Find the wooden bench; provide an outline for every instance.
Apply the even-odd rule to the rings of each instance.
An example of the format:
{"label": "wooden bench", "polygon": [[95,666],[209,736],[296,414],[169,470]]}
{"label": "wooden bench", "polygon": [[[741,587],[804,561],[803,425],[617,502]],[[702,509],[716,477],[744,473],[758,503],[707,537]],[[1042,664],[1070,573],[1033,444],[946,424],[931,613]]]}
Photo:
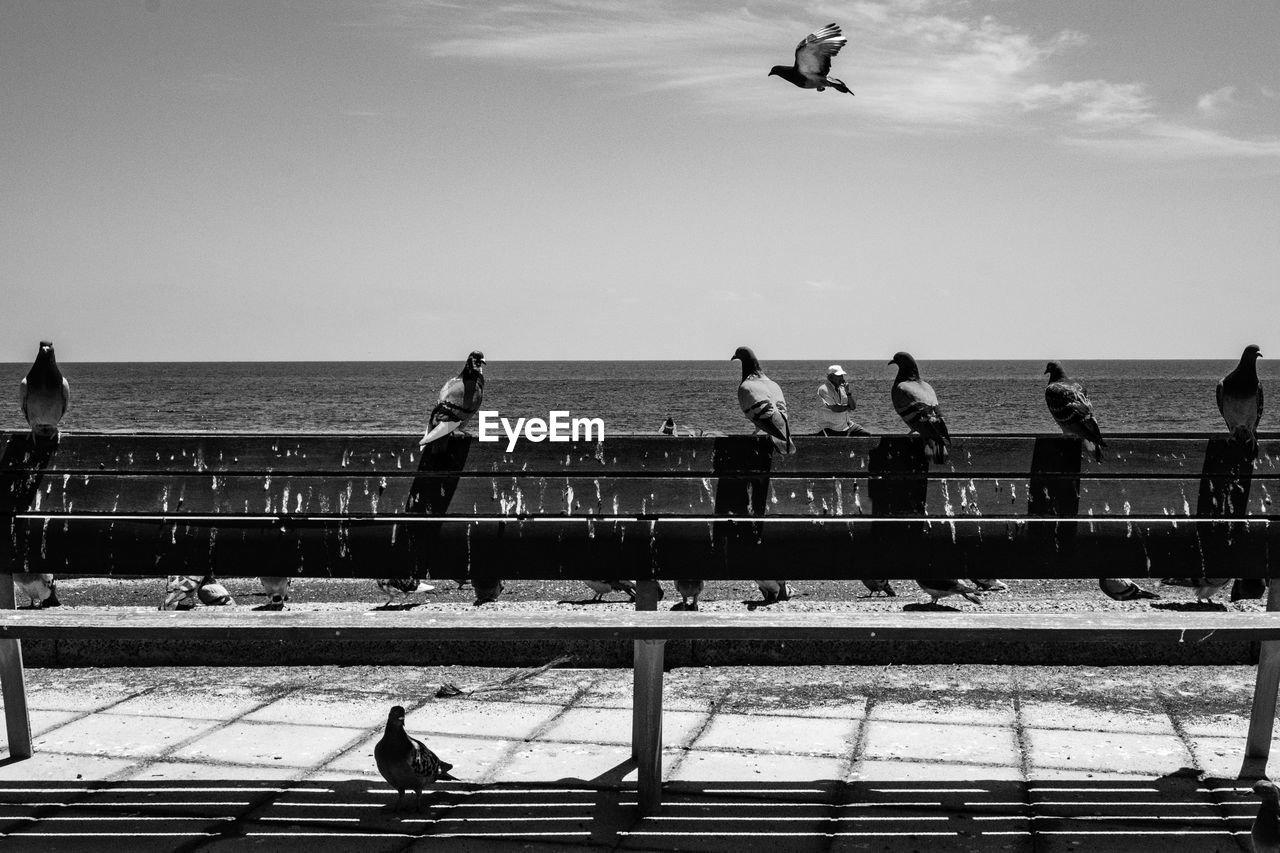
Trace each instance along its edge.
{"label": "wooden bench", "polygon": [[[289,575],[303,577],[377,577],[413,574],[464,580],[638,578],[638,610],[655,610],[658,580],[750,577],[827,579],[956,577],[1063,578],[1200,576],[1263,579],[1273,577],[1273,494],[1280,441],[1263,440],[1260,460],[1251,466],[1226,439],[1204,436],[1115,436],[1102,465],[1082,454],[1078,440],[1057,436],[956,436],[948,464],[931,466],[915,436],[798,440],[798,454],[780,458],[758,438],[612,437],[601,443],[520,444],[514,453],[458,435],[437,453],[419,454],[414,435],[66,435],[57,448],[33,446],[27,434],[9,434],[0,457],[0,508],[9,532],[0,548],[0,571],[90,575]],[[1189,642],[1230,636],[1262,643],[1243,777],[1265,772],[1280,677],[1280,619],[1268,614],[1180,613],[989,615],[953,612],[884,614],[663,613],[440,617],[417,613],[105,613],[61,609],[0,616],[0,661],[11,754],[30,755],[19,640],[54,637],[193,638],[206,629],[220,638],[305,640],[309,637],[449,639],[615,638],[634,641],[635,693],[634,746],[643,812],[660,805],[663,647],[670,639],[851,639],[909,641],[943,636],[1046,641],[1131,640]],[[1280,610],[1280,585],[1271,585],[1267,610]]]}

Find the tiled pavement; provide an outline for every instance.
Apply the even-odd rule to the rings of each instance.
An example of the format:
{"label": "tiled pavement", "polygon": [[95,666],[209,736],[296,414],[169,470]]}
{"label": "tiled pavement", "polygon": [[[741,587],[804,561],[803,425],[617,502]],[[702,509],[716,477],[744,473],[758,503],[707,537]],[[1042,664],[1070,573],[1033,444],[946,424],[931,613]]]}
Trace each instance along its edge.
{"label": "tiled pavement", "polygon": [[[665,702],[666,806],[659,817],[637,819],[630,756],[630,670],[557,670],[512,689],[465,698],[433,699],[439,683],[478,684],[496,673],[458,668],[328,668],[31,670],[28,679],[37,755],[0,766],[0,850],[232,851],[237,850],[649,850],[890,851],[1245,850],[1256,799],[1232,779],[1239,766],[1253,676],[1249,668],[828,667],[683,669],[668,673]],[[390,704],[408,706],[407,728],[455,765],[460,780],[426,794],[421,812],[387,813],[394,796],[378,775],[371,756]]]}

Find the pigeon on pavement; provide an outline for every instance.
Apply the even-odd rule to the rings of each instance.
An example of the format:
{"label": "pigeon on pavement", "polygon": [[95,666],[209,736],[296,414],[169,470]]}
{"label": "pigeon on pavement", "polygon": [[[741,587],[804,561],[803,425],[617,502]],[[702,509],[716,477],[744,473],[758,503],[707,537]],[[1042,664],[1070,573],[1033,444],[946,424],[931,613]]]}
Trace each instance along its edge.
{"label": "pigeon on pavement", "polygon": [[1249,345],[1244,350],[1237,366],[1218,383],[1216,391],[1217,405],[1235,442],[1241,447],[1248,459],[1256,459],[1258,452],[1256,431],[1264,409],[1264,393],[1257,374],[1256,361],[1261,355],[1258,345]]}
{"label": "pigeon on pavement", "polygon": [[586,585],[596,594],[592,600],[597,602],[602,601],[604,595],[614,591],[625,592],[632,602],[636,597],[636,591],[634,583],[628,580],[601,581],[597,580],[585,580]]}
{"label": "pigeon on pavement", "polygon": [[[468,357],[460,373],[446,382],[439,393],[438,402],[430,415],[426,431],[419,443],[420,449],[434,443],[460,428],[475,415],[481,406],[485,379],[483,369],[486,362],[482,351],[473,351]],[[432,452],[440,452],[448,442],[441,442]]]}
{"label": "pigeon on pavement", "polygon": [[1199,577],[1197,578],[1163,578],[1162,585],[1173,586],[1190,587],[1194,589],[1195,596],[1198,603],[1209,603],[1216,594],[1221,591],[1235,579],[1231,578],[1215,578]]}
{"label": "pigeon on pavement", "polygon": [[677,591],[681,597],[681,601],[672,606],[671,610],[698,611],[698,599],[704,588],[704,580],[676,580],[676,587]]}
{"label": "pigeon on pavement", "polygon": [[195,606],[196,598],[203,576],[168,576],[165,596],[158,610],[188,609]]}
{"label": "pigeon on pavement", "polygon": [[756,580],[762,594],[765,604],[770,604],[781,601],[787,601],[794,595],[795,591],[786,581],[776,580]]}
{"label": "pigeon on pavement", "polygon": [[1102,450],[1106,445],[1093,414],[1092,405],[1083,386],[1075,380],[1069,378],[1059,362],[1049,361],[1044,371],[1049,378],[1045,391],[1045,399],[1050,412],[1064,434],[1077,436],[1083,440],[1085,448],[1093,453],[1095,461],[1100,462],[1104,459]]}
{"label": "pigeon on pavement", "polygon": [[197,591],[197,596],[201,604],[208,606],[226,606],[235,604],[234,600],[225,587],[211,576],[205,576],[200,582]]}
{"label": "pigeon on pavement", "polygon": [[289,600],[288,594],[291,580],[289,577],[267,576],[260,576],[259,579],[269,600],[267,604],[263,606],[263,610],[283,610],[285,602]]}
{"label": "pigeon on pavement", "polygon": [[41,341],[36,357],[25,378],[21,380],[19,391],[21,412],[30,427],[34,439],[57,439],[59,431],[58,426],[69,407],[69,384],[57,365],[53,345],[51,341]]}
{"label": "pigeon on pavement", "polygon": [[377,768],[383,777],[399,794],[391,811],[399,811],[406,789],[413,789],[417,795],[416,808],[420,810],[422,789],[440,779],[451,780],[455,778],[449,772],[454,765],[443,761],[422,742],[409,736],[405,730],[405,709],[398,705],[391,708],[384,733],[374,748],[374,755]]}
{"label": "pigeon on pavement", "polygon": [[862,583],[869,591],[869,597],[873,597],[878,594],[882,594],[886,597],[896,597],[896,592],[888,579],[862,579]]}
{"label": "pigeon on pavement", "polygon": [[1160,595],[1150,591],[1128,578],[1099,578],[1098,582],[1101,590],[1109,597],[1117,601],[1128,601],[1148,599],[1161,599]]}
{"label": "pigeon on pavement", "polygon": [[927,454],[937,463],[943,463],[947,461],[951,439],[940,410],[938,398],[932,386],[921,379],[917,363],[911,355],[905,352],[897,352],[888,364],[899,367],[891,391],[891,399],[895,409],[909,428],[923,437]]}
{"label": "pigeon on pavement", "polygon": [[377,587],[388,596],[383,606],[390,607],[397,592],[403,596],[402,605],[407,605],[411,596],[420,593],[426,593],[435,590],[434,586],[416,578],[410,577],[406,578],[385,578],[376,580]]}
{"label": "pigeon on pavement", "polygon": [[793,453],[796,448],[791,436],[786,403],[780,387],[763,373],[760,363],[751,349],[747,347],[738,347],[731,359],[741,361],[741,380],[738,389],[738,400],[744,414],[758,430],[770,436],[777,451],[784,454]]}
{"label": "pigeon on pavement", "polygon": [[847,42],[838,24],[832,23],[800,40],[795,51],[795,60],[793,66],[773,66],[768,76],[778,76],[798,87],[823,91],[829,86],[843,93],[854,95],[841,80],[829,76],[832,58],[837,55]]}
{"label": "pigeon on pavement", "polygon": [[474,605],[477,606],[496,601],[505,588],[504,582],[498,579],[483,579],[479,580],[473,580],[472,584],[476,595]]}
{"label": "pigeon on pavement", "polygon": [[981,600],[977,595],[978,589],[966,581],[957,579],[934,579],[917,579],[917,583],[923,591],[931,597],[931,604],[936,606],[939,599],[954,595],[958,595],[976,604],[982,604]]}
{"label": "pigeon on pavement", "polygon": [[55,580],[53,574],[25,573],[14,573],[13,578],[30,600],[31,609],[57,607],[61,604],[57,597]]}
{"label": "pigeon on pavement", "polygon": [[1254,853],[1280,853],[1280,791],[1274,783],[1267,779],[1259,779],[1252,787],[1253,792],[1262,797],[1258,813],[1252,825],[1250,834]]}

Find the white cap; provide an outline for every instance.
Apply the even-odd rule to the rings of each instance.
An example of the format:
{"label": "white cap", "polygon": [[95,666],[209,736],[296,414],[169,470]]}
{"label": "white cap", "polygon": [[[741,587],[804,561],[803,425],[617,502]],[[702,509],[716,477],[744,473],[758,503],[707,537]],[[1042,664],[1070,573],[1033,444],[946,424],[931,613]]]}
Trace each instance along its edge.
{"label": "white cap", "polygon": [[828,367],[827,371],[828,375],[836,375],[841,376],[846,375],[845,372],[841,366],[837,364],[833,364]]}

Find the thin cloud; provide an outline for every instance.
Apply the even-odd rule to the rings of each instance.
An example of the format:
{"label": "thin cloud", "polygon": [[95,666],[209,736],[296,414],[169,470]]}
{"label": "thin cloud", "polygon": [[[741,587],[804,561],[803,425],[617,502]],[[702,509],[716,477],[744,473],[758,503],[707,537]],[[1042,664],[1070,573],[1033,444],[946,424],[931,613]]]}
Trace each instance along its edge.
{"label": "thin cloud", "polygon": [[1207,116],[1212,116],[1220,112],[1223,108],[1236,103],[1236,87],[1229,85],[1201,95],[1197,101],[1197,110]]}

